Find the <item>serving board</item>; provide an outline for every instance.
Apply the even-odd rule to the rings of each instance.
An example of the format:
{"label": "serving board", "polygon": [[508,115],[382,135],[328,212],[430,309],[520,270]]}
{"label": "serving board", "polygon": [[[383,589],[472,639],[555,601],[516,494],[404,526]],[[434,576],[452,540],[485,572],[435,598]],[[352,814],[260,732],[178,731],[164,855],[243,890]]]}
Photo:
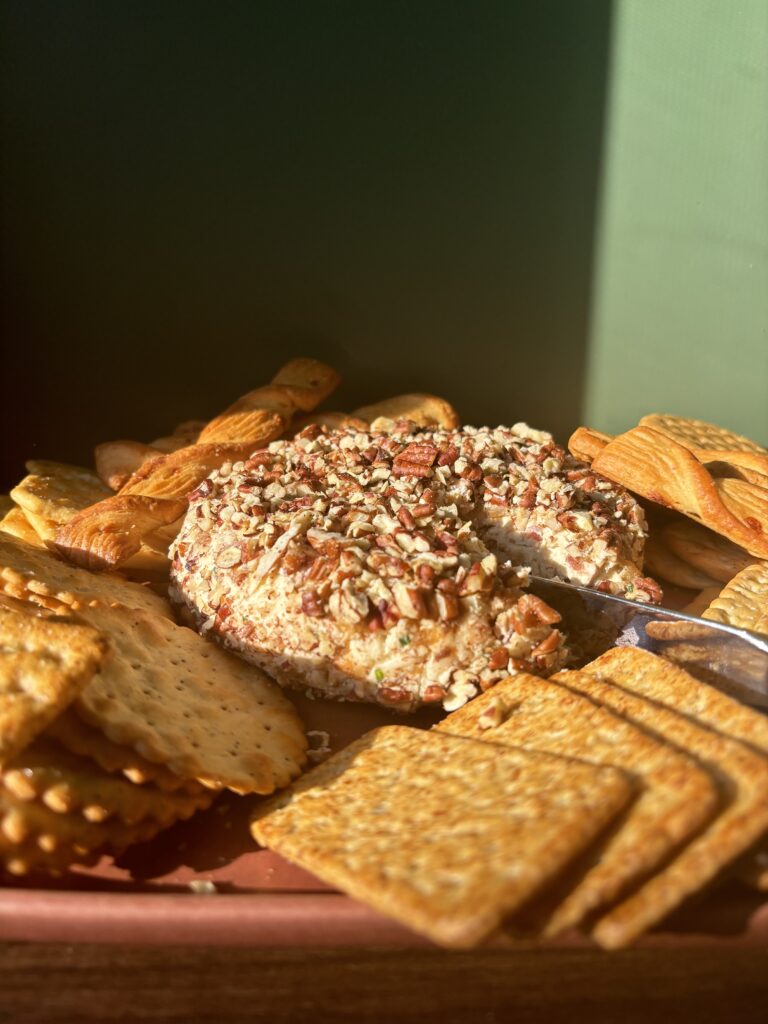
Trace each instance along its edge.
{"label": "serving board", "polygon": [[[43,882],[18,879],[0,890],[0,939],[79,942],[224,944],[258,946],[429,946],[429,941],[344,895],[270,851],[257,848],[248,831],[249,816],[260,798],[224,794],[206,811],[163,832],[151,842],[134,846],[115,862],[107,857],[91,869],[74,869],[61,878]],[[699,898],[640,941],[641,945],[717,944],[768,945],[768,899],[735,882]],[[373,706],[315,701],[299,695],[291,695],[308,730],[327,731],[331,749],[337,751],[366,730],[404,718]],[[408,724],[429,728],[441,715],[435,711],[423,711],[407,718]],[[589,946],[589,940],[574,933],[540,945],[552,946]],[[490,941],[492,945],[529,948],[533,944],[498,934]]]}

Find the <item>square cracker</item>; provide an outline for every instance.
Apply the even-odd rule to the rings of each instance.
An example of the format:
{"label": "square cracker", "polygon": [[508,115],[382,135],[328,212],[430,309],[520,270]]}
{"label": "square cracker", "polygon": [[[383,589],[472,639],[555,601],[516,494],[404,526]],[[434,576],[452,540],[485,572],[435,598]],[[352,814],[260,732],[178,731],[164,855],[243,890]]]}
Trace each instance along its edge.
{"label": "square cracker", "polygon": [[640,792],[617,828],[604,838],[572,890],[553,907],[545,894],[544,922],[537,916],[537,927],[546,935],[554,935],[579,924],[586,915],[624,895],[630,887],[650,874],[714,815],[719,802],[719,789],[712,776],[689,757],[654,738],[607,709],[557,683],[521,673],[503,681],[443,720],[436,729],[502,744],[509,744],[617,767],[630,772],[640,783]]}
{"label": "square cracker", "polygon": [[730,581],[702,614],[702,617],[768,635],[768,562],[758,562],[743,569]]}
{"label": "square cracker", "polygon": [[0,765],[21,751],[74,699],[104,662],[108,651],[108,641],[94,629],[67,621],[43,618],[0,606]]}
{"label": "square cracker", "polygon": [[535,752],[401,726],[387,726],[366,735],[301,778],[288,791],[260,806],[252,823],[254,838],[335,886],[441,944],[454,947],[474,946],[499,925],[502,917],[529,899],[585,848],[626,803],[634,791],[629,778],[617,770]]}
{"label": "square cracker", "polygon": [[587,671],[558,673],[556,680],[621,714],[631,721],[700,760],[722,785],[724,804],[719,814],[661,870],[628,897],[601,917],[591,929],[592,936],[604,947],[615,948],[626,945],[648,928],[657,923],[686,898],[699,890],[756,842],[768,827],[768,759],[750,747],[698,724],[694,720],[663,705],[613,683],[608,672],[605,679],[592,674],[600,671],[592,662]]}
{"label": "square cracker", "polygon": [[[643,696],[664,704],[727,736],[753,746],[768,756],[768,717],[747,707],[713,687],[699,681],[677,666],[666,661],[659,665],[660,659],[646,652],[628,648],[616,648],[603,655],[585,669]],[[761,891],[768,890],[768,835],[759,842],[757,851],[747,857],[739,869],[740,876]]]}
{"label": "square cracker", "polygon": [[72,606],[95,599],[111,602],[116,601],[128,606],[140,608],[155,615],[172,618],[169,602],[142,585],[130,582],[112,573],[96,573],[71,565],[47,550],[35,547],[16,537],[0,532],[0,591],[21,599],[44,604],[47,599],[54,598]]}

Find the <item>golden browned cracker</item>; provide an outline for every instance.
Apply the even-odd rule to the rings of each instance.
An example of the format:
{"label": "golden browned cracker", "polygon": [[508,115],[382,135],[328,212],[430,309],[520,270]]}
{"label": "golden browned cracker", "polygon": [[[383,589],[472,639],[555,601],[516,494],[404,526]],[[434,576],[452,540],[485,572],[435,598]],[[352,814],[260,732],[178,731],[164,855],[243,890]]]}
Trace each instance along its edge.
{"label": "golden browned cracker", "polygon": [[650,427],[688,448],[730,450],[768,454],[767,450],[755,441],[713,424],[699,420],[667,414],[653,413],[640,418],[639,425]]}
{"label": "golden browned cracker", "polygon": [[673,552],[658,533],[652,533],[649,537],[644,550],[644,571],[648,572],[652,577],[663,580],[678,586],[697,590],[714,587],[718,584],[718,580],[681,558]]}
{"label": "golden browned cracker", "polygon": [[28,544],[17,538],[0,533],[0,590],[22,599],[39,602],[52,598],[74,605],[92,600],[117,601],[129,606],[141,608],[152,614],[170,618],[172,613],[169,602],[146,587],[125,580],[119,576],[107,573],[96,574],[71,565],[52,553]]}
{"label": "golden browned cracker", "polygon": [[99,849],[106,846],[123,849],[135,843],[145,841],[158,833],[163,826],[157,820],[148,818],[129,826],[116,818],[103,822],[91,822],[81,815],[62,813],[52,810],[40,801],[20,799],[3,786],[0,790],[0,857],[6,843],[22,846],[33,843],[46,853],[52,853],[63,847],[71,847],[83,852]]}
{"label": "golden browned cracker", "polygon": [[32,460],[26,464],[30,473],[11,491],[11,496],[24,513],[37,534],[44,541],[53,541],[57,529],[71,520],[77,513],[109,496],[111,492],[91,470],[57,462]]}
{"label": "golden browned cracker", "polygon": [[591,929],[592,936],[605,948],[618,948],[628,944],[644,931],[656,924],[687,897],[701,889],[754,844],[768,827],[768,759],[750,747],[698,724],[692,719],[658,703],[585,672],[558,673],[557,680],[601,703],[701,761],[721,785],[725,802],[721,812],[664,867],[638,889],[598,919]]}
{"label": "golden browned cracker", "polygon": [[77,694],[105,662],[108,651],[108,641],[94,629],[66,621],[54,620],[28,614],[0,606],[0,764],[6,763],[34,739]]}
{"label": "golden browned cracker", "polygon": [[295,408],[304,412],[309,412],[327,398],[338,386],[341,381],[340,375],[331,367],[317,360],[300,357],[295,358],[284,364],[272,380],[274,386],[285,388],[294,404]]}
{"label": "golden browned cracker", "polygon": [[68,523],[58,528],[55,535],[55,548],[62,556],[74,564],[93,571],[117,568],[140,550],[145,536],[152,533],[159,527],[180,520],[187,508],[186,498],[151,497],[138,494],[118,494],[110,497],[77,513]]}
{"label": "golden browned cracker", "polygon": [[294,436],[302,430],[314,424],[326,428],[330,431],[351,429],[364,431],[368,429],[368,425],[366,421],[355,417],[350,414],[342,412],[328,411],[329,412],[313,413],[295,418],[292,422],[287,436]]}
{"label": "golden browned cracker", "polygon": [[437,727],[441,731],[573,757],[626,770],[637,779],[641,790],[618,827],[599,844],[597,857],[561,903],[550,910],[541,930],[551,936],[579,924],[585,916],[623,896],[633,884],[645,878],[714,815],[719,801],[719,789],[712,777],[695,761],[585,697],[557,683],[521,673],[503,681],[443,720]]}
{"label": "golden browned cracker", "polygon": [[304,776],[287,791],[258,808],[251,828],[256,839],[327,881],[443,945],[463,948],[475,945],[582,851],[629,800],[634,790],[627,776],[617,770],[541,753],[401,726],[388,726],[369,733]]}
{"label": "golden browned cracker", "polygon": [[430,394],[406,394],[391,397],[376,403],[364,406],[355,410],[352,415],[371,424],[378,420],[387,420],[396,421],[406,419],[424,427],[437,426],[449,429],[460,426],[461,421],[457,412],[451,404],[444,399]]}
{"label": "golden browned cracker", "polygon": [[102,855],[102,849],[86,850],[72,844],[59,844],[53,852],[41,849],[34,838],[22,843],[11,842],[0,831],[0,874],[4,873],[13,877],[20,877],[30,875],[40,875],[59,877],[74,865],[93,866],[99,861]]}
{"label": "golden browned cracker", "polygon": [[667,524],[662,530],[661,536],[666,547],[687,563],[718,582],[727,583],[740,571],[755,562],[755,558],[742,548],[716,533],[690,520],[683,519]]}
{"label": "golden browned cracker", "polygon": [[115,744],[98,729],[83,721],[76,712],[69,707],[48,726],[45,735],[54,739],[68,751],[92,760],[107,772],[121,774],[136,785],[152,784],[163,792],[173,792],[181,788],[189,789],[193,792],[199,792],[201,788],[197,783],[177,777],[164,766],[147,760],[131,747]]}
{"label": "golden browned cracker", "polygon": [[22,509],[17,506],[13,506],[0,522],[0,531],[15,537],[37,547],[45,547],[44,543],[39,536]]}
{"label": "golden browned cracker", "polygon": [[188,420],[179,424],[174,428],[173,433],[156,439],[150,442],[150,446],[163,452],[171,452],[196,443],[202,430],[207,425],[205,420]]}
{"label": "golden browned cracker", "polygon": [[768,557],[768,492],[744,481],[729,479],[713,479],[705,467],[689,449],[649,427],[637,427],[617,437],[597,454],[591,466],[594,470],[646,498],[678,511],[723,535],[759,558]]}
{"label": "golden browned cracker", "polygon": [[[94,451],[94,459],[97,475],[110,491],[118,491],[136,471],[145,463],[161,454],[160,450],[154,446],[128,440],[118,440],[97,445]],[[179,447],[184,446],[180,442]]]}
{"label": "golden browned cracker", "polygon": [[265,673],[186,628],[136,609],[93,603],[79,611],[83,619],[109,635],[115,654],[79,696],[74,709],[87,721],[102,730],[112,742],[132,747],[148,760],[161,763],[183,779],[197,779],[212,788],[230,788],[236,791],[268,793],[292,780],[305,760],[306,739],[294,707]]}
{"label": "golden browned cracker", "polygon": [[717,586],[705,588],[681,609],[684,613],[691,616],[700,617],[704,611],[719,594],[722,587],[718,584]]}
{"label": "golden browned cracker", "polygon": [[741,570],[711,603],[701,617],[768,635],[768,562],[759,562]]}
{"label": "golden browned cracker", "polygon": [[611,649],[585,667],[584,671],[672,709],[711,729],[756,748],[763,753],[768,754],[768,717],[727,696],[719,690],[695,678],[678,666],[662,658],[637,648],[620,647]]}
{"label": "golden browned cracker", "polygon": [[613,435],[606,434],[587,427],[580,427],[569,437],[568,446],[571,453],[577,458],[590,463],[599,452],[613,439]]}
{"label": "golden browned cracker", "polygon": [[181,789],[173,793],[164,792],[152,785],[136,785],[121,776],[106,772],[90,759],[70,753],[51,739],[39,737],[4,765],[0,773],[0,784],[20,801],[38,800],[54,811],[64,814],[81,814],[87,821],[100,822],[116,816],[129,826],[150,817],[165,826],[189,817],[199,809],[210,805],[214,796],[209,790],[193,794]]}

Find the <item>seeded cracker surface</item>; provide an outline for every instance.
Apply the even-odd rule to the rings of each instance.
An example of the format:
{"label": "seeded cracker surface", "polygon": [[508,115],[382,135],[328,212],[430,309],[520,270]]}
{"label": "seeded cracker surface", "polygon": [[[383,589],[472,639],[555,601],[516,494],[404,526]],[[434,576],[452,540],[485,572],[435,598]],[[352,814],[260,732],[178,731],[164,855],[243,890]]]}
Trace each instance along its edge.
{"label": "seeded cracker surface", "polygon": [[567,657],[556,613],[535,596],[522,593],[528,569],[641,599],[656,599],[659,588],[640,573],[645,526],[641,508],[623,489],[599,477],[555,444],[551,436],[524,426],[421,431],[404,420],[389,434],[309,427],[292,440],[274,442],[245,462],[225,465],[193,493],[188,514],[172,551],[172,598],[186,604],[200,632],[218,638],[286,684],[335,698],[372,701],[406,710],[434,701],[451,710],[511,672],[526,670],[542,675],[561,667]]}

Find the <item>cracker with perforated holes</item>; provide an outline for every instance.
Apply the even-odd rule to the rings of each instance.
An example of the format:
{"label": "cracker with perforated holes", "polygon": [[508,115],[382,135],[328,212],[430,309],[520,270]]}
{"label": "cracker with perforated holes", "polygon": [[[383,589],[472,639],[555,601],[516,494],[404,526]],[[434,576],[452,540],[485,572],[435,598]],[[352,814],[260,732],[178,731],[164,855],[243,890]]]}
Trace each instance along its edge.
{"label": "cracker with perforated holes", "polygon": [[297,774],[305,760],[306,739],[294,707],[271,680],[260,670],[186,628],[136,609],[94,602],[77,612],[85,621],[108,634],[115,653],[106,666],[80,694],[73,708],[89,723],[98,727],[114,743],[133,747],[149,761],[163,764],[179,777],[198,780],[210,788],[229,788],[237,792],[269,793],[288,782]]}
{"label": "cracker with perforated holes", "polygon": [[617,829],[606,836],[566,895],[546,893],[536,916],[536,927],[549,937],[576,926],[589,914],[622,896],[635,884],[648,875],[714,816],[719,800],[719,789],[713,777],[691,758],[659,741],[598,704],[558,683],[518,673],[449,715],[437,727],[442,731],[497,743],[527,747],[625,769],[639,780],[640,792]]}
{"label": "cracker with perforated holes", "polygon": [[[607,652],[584,670],[595,672],[628,689],[666,705],[725,735],[754,747],[768,756],[768,716],[753,710],[716,689],[696,679],[677,666],[643,651],[626,648],[617,648]],[[768,837],[765,837],[753,854],[748,855],[739,869],[740,876],[760,890],[768,890]]]}
{"label": "cracker with perforated holes", "polygon": [[116,601],[128,606],[140,608],[157,616],[172,617],[169,602],[142,585],[126,581],[122,577],[108,573],[95,573],[70,565],[54,554],[44,549],[35,547],[18,538],[0,532],[0,590],[14,597],[42,604],[53,598],[73,606],[95,599],[111,602]]}
{"label": "cracker with perforated holes", "polygon": [[629,800],[634,790],[628,777],[618,770],[541,753],[401,726],[386,726],[367,734],[302,777],[294,786],[258,808],[251,828],[257,840],[325,880],[441,944],[454,947],[474,946],[499,925],[502,918],[536,893],[588,845]]}
{"label": "cracker with perforated holes", "polygon": [[106,638],[94,629],[66,621],[40,617],[2,606],[0,610],[0,764],[5,763],[33,740],[86,685],[97,670],[105,664],[109,648]]}
{"label": "cracker with perforated holes", "polygon": [[766,449],[755,441],[722,427],[700,420],[667,414],[654,413],[641,417],[639,425],[649,427],[687,447],[697,449],[715,449],[751,452],[766,454]]}
{"label": "cracker with perforated holes", "polygon": [[38,737],[35,741],[9,761],[0,772],[0,784],[17,799],[25,801],[38,800],[50,809],[61,814],[80,814],[89,822],[100,822],[115,817],[130,826],[150,817],[164,826],[189,817],[199,809],[209,806],[214,797],[210,790],[192,794],[181,789],[174,793],[165,793],[153,785],[137,785],[120,776],[106,772],[90,759],[70,753],[50,739]]}
{"label": "cracker with perforated holes", "polygon": [[[768,828],[768,759],[752,747],[698,724],[696,720],[614,682],[611,669],[593,662],[585,671],[559,673],[554,679],[619,713],[638,725],[700,760],[719,782],[724,792],[724,802],[719,814],[664,867],[634,892],[598,919],[590,932],[603,947],[616,948],[626,945],[677,907],[687,897],[697,892],[754,845]],[[667,663],[656,658],[662,667]]]}
{"label": "cracker with perforated holes", "polygon": [[740,571],[702,613],[702,617],[768,635],[768,562],[758,562]]}
{"label": "cracker with perforated holes", "polygon": [[67,751],[95,761],[104,771],[123,775],[131,782],[137,785],[151,783],[163,792],[173,792],[181,788],[194,792],[200,789],[199,783],[178,777],[163,765],[148,761],[132,748],[114,743],[98,729],[84,721],[69,707],[49,725],[44,735],[52,737]]}

